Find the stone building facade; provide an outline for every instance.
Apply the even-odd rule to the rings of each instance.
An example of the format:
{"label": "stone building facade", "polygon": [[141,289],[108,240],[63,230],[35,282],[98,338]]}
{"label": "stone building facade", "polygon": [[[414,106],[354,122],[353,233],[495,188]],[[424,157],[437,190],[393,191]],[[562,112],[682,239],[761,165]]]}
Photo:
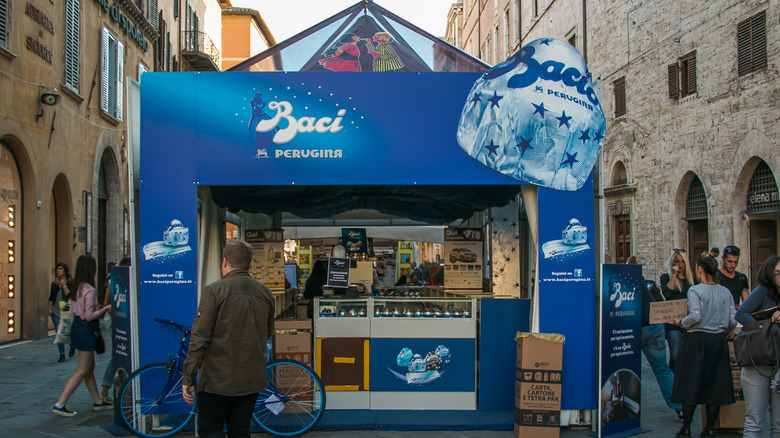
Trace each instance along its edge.
{"label": "stone building facade", "polygon": [[634,254],[643,265],[646,278],[657,278],[669,268],[665,264],[674,247],[686,249],[692,263],[703,250],[734,244],[743,250],[738,270],[747,273],[755,285],[757,270],[769,255],[778,253],[778,193],[775,175],[780,166],[777,150],[779,124],[777,67],[780,2],[775,0],[719,1],[706,2],[662,0],[652,2],[600,0],[463,0],[464,27],[461,49],[489,63],[500,63],[523,45],[540,37],[552,37],[568,41],[582,53],[595,80],[601,83],[603,107],[608,125],[602,155],[604,250],[606,261],[621,263]]}
{"label": "stone building facade", "polygon": [[45,337],[51,327],[48,314],[48,297],[56,262],[66,262],[74,273],[76,259],[84,253],[93,255],[98,263],[97,284],[105,282],[107,262],[116,262],[131,252],[127,159],[129,151],[127,78],[138,82],[146,71],[218,71],[222,3],[229,8],[230,0],[0,0],[0,246],[5,247],[0,263],[0,343]]}
{"label": "stone building facade", "polygon": [[588,1],[589,17],[617,17],[589,23],[589,69],[603,81],[602,105],[608,122],[603,155],[605,250],[616,263],[633,253],[644,266],[645,277],[656,278],[668,269],[665,263],[674,248],[686,248],[692,264],[700,252],[733,244],[743,250],[738,270],[747,273],[755,285],[757,269],[770,254],[777,254],[778,201],[775,174],[780,168],[780,155],[777,151],[780,114],[778,107],[778,78],[780,2],[763,0],[696,2],[661,0],[651,4],[639,2]]}

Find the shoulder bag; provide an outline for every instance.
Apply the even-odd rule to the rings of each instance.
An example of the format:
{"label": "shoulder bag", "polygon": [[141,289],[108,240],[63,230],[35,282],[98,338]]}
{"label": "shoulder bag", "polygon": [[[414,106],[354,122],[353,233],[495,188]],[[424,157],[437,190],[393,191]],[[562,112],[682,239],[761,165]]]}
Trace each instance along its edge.
{"label": "shoulder bag", "polygon": [[777,366],[780,361],[778,361],[778,340],[780,340],[780,328],[767,319],[754,322],[743,326],[740,332],[734,339],[734,351],[737,363],[742,367]]}
{"label": "shoulder bag", "polygon": [[95,350],[96,354],[102,354],[106,351],[106,347],[105,343],[99,323],[99,320],[94,320],[94,323],[92,323],[92,328],[95,339]]}

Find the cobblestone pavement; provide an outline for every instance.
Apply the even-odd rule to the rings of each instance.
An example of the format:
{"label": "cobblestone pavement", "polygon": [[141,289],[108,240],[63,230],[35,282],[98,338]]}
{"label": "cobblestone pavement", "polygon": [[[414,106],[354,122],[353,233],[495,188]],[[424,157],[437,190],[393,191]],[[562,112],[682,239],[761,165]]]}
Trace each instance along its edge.
{"label": "cobblestone pavement", "polygon": [[[112,412],[95,412],[91,410],[91,398],[82,384],[69,400],[68,407],[79,412],[75,417],[65,418],[52,414],[51,409],[76,364],[75,357],[63,363],[56,363],[58,354],[51,337],[43,340],[21,342],[0,346],[0,437],[17,438],[57,437],[68,438],[108,438],[114,436],[101,426],[112,422]],[[642,427],[651,429],[640,437],[672,437],[681,426],[676,414],[664,404],[651,371],[645,362],[642,369]],[[375,437],[380,438],[405,437],[430,437],[432,433],[442,437],[467,438],[508,438],[514,436],[512,431],[410,431],[340,430],[338,431],[311,431],[306,437],[319,438],[335,437],[344,438]],[[561,434],[563,438],[585,437],[592,433],[587,425],[576,428],[562,429]],[[98,355],[96,374],[99,383],[106,365],[108,356]],[[692,427],[693,435],[698,436],[701,426],[698,410]],[[720,437],[741,437],[741,430],[718,433]],[[262,437],[261,433],[252,437]]]}

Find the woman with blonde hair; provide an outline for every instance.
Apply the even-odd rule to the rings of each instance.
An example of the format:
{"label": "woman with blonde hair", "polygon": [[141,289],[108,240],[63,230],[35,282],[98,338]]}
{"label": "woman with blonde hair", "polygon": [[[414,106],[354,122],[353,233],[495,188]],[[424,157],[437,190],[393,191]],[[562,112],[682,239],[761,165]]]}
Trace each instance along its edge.
{"label": "woman with blonde hair", "polygon": [[[666,264],[668,271],[660,277],[660,285],[664,300],[680,300],[687,299],[688,290],[694,283],[693,275],[685,258],[686,251],[683,249],[674,248]],[[665,324],[665,335],[669,348],[670,355],[669,360],[669,367],[674,373],[677,355],[682,339],[682,330],[679,326],[675,326],[670,324]]]}

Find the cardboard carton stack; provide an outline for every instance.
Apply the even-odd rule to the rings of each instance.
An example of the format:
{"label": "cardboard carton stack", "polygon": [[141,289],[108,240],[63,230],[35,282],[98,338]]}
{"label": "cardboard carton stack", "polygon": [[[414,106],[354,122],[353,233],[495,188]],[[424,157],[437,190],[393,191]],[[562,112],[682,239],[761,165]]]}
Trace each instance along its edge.
{"label": "cardboard carton stack", "polygon": [[562,368],[562,357],[564,337],[558,334],[518,333],[517,338],[516,386],[514,431],[515,437],[556,438],[560,436],[560,407]]}
{"label": "cardboard carton stack", "polygon": [[275,360],[284,359],[292,359],[304,363],[310,367],[312,364],[312,320],[277,320],[275,323],[274,346],[273,352]]}

